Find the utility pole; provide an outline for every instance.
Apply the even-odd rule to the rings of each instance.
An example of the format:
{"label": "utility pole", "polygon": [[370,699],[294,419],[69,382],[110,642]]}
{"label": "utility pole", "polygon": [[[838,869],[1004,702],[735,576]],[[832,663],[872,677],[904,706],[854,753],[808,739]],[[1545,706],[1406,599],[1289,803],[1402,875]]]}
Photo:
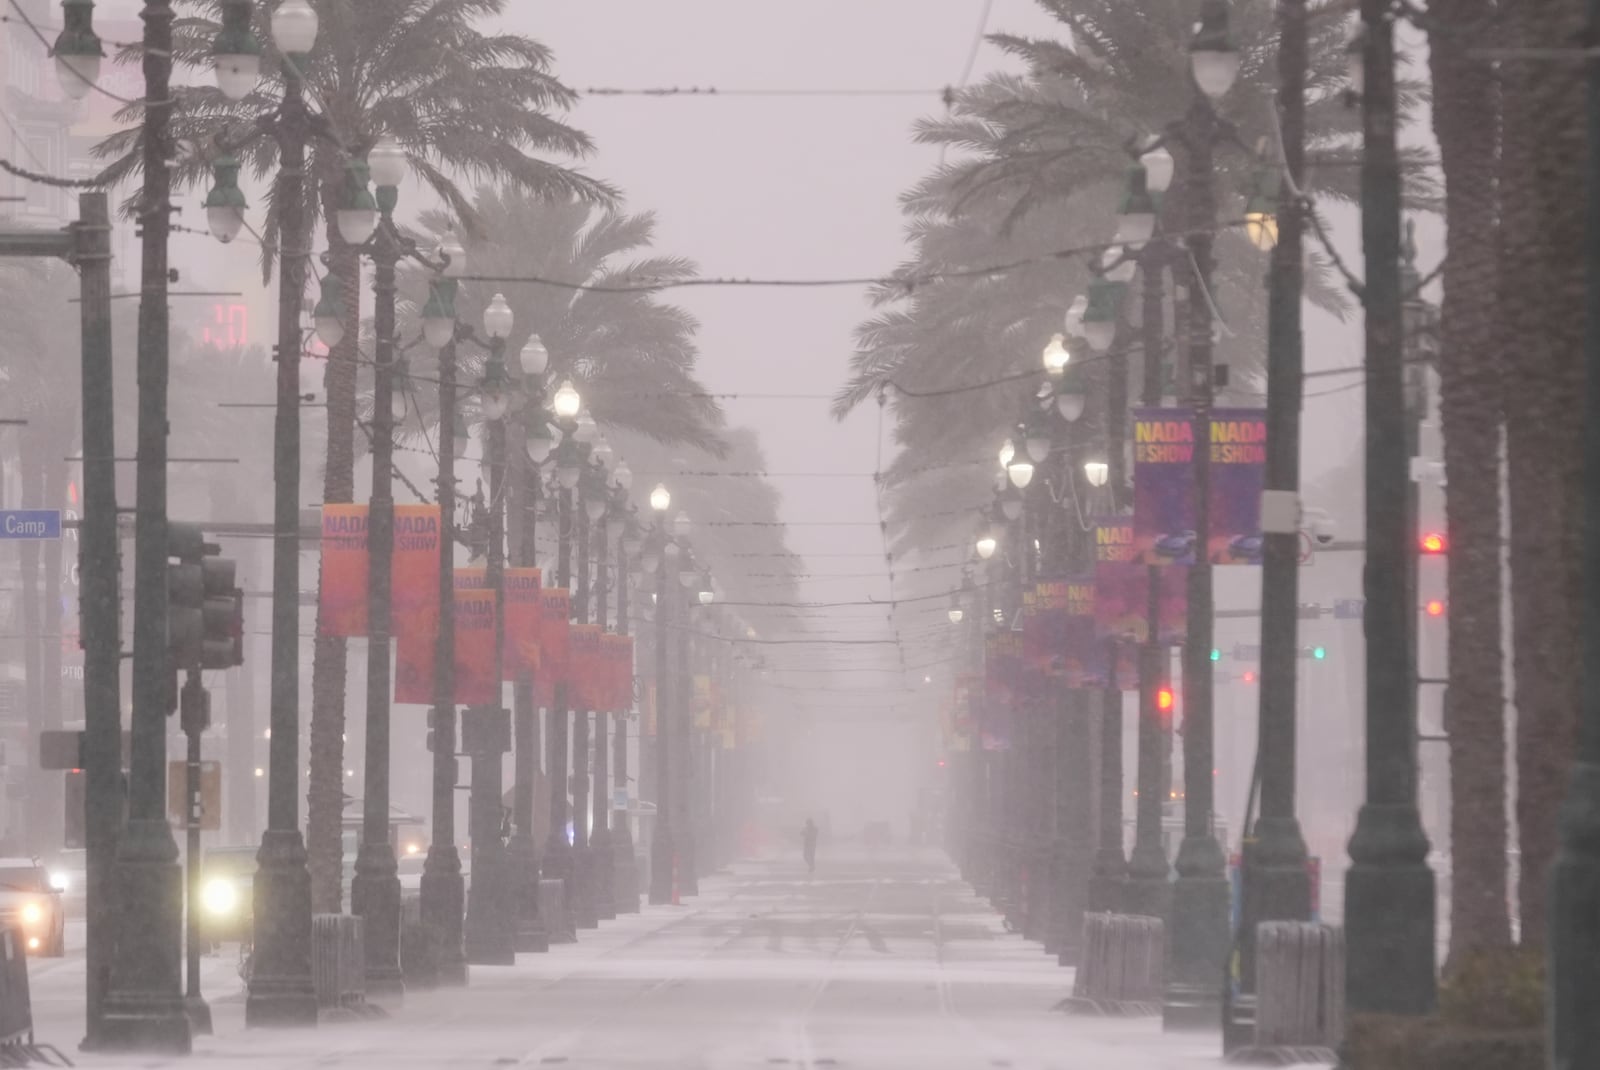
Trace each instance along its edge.
{"label": "utility pole", "polygon": [[[464,950],[465,891],[458,848],[455,841],[455,795],[459,772],[454,694],[454,555],[456,538],[455,499],[456,343],[452,340],[438,349],[440,433],[437,444],[439,463],[437,493],[440,506],[440,623],[435,655],[434,704],[429,715],[433,744],[431,841],[421,881],[422,915],[439,939],[438,984],[450,986],[465,985],[469,976]],[[429,304],[453,318],[454,278],[434,280]]]}
{"label": "utility pole", "polygon": [[1436,1006],[1435,880],[1426,860],[1429,848],[1417,807],[1417,734],[1412,635],[1415,629],[1413,523],[1408,510],[1409,483],[1402,348],[1400,168],[1396,144],[1396,99],[1393,24],[1386,0],[1361,0],[1364,82],[1363,94],[1362,225],[1365,258],[1366,424],[1366,796],[1349,849],[1352,864],[1346,876],[1347,1004],[1352,1012],[1424,1016]]}
{"label": "utility pole", "polygon": [[299,541],[287,535],[299,530],[301,446],[299,371],[302,348],[300,316],[310,252],[310,226],[307,218],[306,151],[312,120],[304,100],[305,54],[283,55],[283,97],[274,129],[278,143],[279,167],[275,204],[279,214],[279,310],[274,451],[274,529],[272,606],[268,823],[262,839],[255,882],[254,954],[246,1004],[247,1026],[315,1025],[317,1006],[311,971],[311,894],[304,842],[299,823]]}
{"label": "utility pole", "polygon": [[[138,210],[143,239],[137,361],[138,401],[133,704],[128,820],[119,844],[114,881],[118,890],[119,927],[102,1025],[104,1045],[109,1050],[189,1053],[193,1038],[180,991],[182,889],[175,841],[166,814],[166,719],[176,700],[167,669],[168,561],[167,502],[169,318],[168,307],[172,140],[170,132],[173,11],[170,0],[147,0],[142,12],[145,97],[142,158],[143,184]],[[293,520],[283,530],[298,530]],[[298,345],[293,370],[298,374]],[[295,552],[295,540],[283,540]]]}
{"label": "utility pole", "polygon": [[110,301],[111,240],[107,195],[100,191],[79,196],[79,221],[72,229],[72,259],[80,273],[82,361],[81,381],[84,511],[80,535],[80,615],[84,662],[85,729],[82,746],[85,775],[87,914],[86,971],[87,1018],[85,1048],[92,1051],[102,1045],[102,1017],[116,934],[112,868],[123,811],[120,682],[120,549],[117,528],[114,416],[114,385]]}
{"label": "utility pole", "polygon": [[[394,545],[393,452],[394,427],[393,408],[396,318],[396,266],[404,250],[392,219],[398,188],[380,184],[378,202],[382,215],[370,250],[374,266],[374,394],[371,443],[372,469],[367,535],[368,557],[368,632],[364,772],[361,839],[351,889],[351,912],[362,919],[366,991],[373,996],[396,995],[405,992],[400,965],[401,892],[390,828],[390,743],[392,655],[391,569]],[[366,163],[353,161],[347,165],[347,182],[364,193]]]}
{"label": "utility pole", "polygon": [[1301,318],[1304,217],[1299,192],[1304,173],[1305,99],[1307,64],[1306,0],[1280,0],[1278,6],[1280,83],[1278,101],[1288,193],[1278,204],[1278,241],[1272,251],[1269,278],[1265,492],[1263,496],[1263,557],[1258,768],[1261,787],[1260,820],[1245,833],[1243,910],[1239,939],[1242,988],[1247,995],[1255,992],[1255,929],[1261,921],[1310,919],[1311,896],[1306,847],[1296,815],[1296,679],[1298,656],[1299,482],[1303,365]]}
{"label": "utility pole", "polygon": [[[1548,1053],[1553,1070],[1573,1070],[1600,1063],[1600,1017],[1593,1012],[1600,999],[1600,931],[1594,923],[1595,904],[1600,895],[1600,687],[1596,687],[1600,671],[1600,494],[1585,495],[1583,661],[1585,676],[1579,717],[1578,754],[1572,768],[1560,826],[1561,841],[1552,871],[1550,896]],[[1600,58],[1588,57],[1586,100],[1588,125],[1586,265],[1588,319],[1584,357],[1588,373],[1585,420],[1584,465],[1587,487],[1600,486],[1600,217],[1592,207],[1600,197]],[[1588,41],[1600,30],[1600,0],[1588,0]]]}

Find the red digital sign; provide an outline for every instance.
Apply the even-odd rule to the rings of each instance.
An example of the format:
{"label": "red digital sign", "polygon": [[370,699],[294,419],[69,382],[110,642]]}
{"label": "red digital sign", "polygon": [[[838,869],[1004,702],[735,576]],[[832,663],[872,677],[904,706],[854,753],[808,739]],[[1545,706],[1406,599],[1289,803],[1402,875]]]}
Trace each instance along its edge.
{"label": "red digital sign", "polygon": [[203,345],[220,351],[243,350],[249,343],[249,309],[247,305],[234,303],[224,304],[220,303],[213,306],[211,322],[202,328],[201,340]]}

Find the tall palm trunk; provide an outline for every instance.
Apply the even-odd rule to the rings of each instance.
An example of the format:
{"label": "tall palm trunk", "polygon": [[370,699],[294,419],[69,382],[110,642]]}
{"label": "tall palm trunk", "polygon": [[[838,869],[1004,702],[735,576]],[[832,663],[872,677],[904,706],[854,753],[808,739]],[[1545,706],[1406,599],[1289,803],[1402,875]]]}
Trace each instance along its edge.
{"label": "tall palm trunk", "polygon": [[1451,607],[1448,640],[1449,681],[1444,712],[1450,752],[1452,879],[1449,962],[1456,966],[1473,953],[1505,950],[1511,943],[1507,893],[1506,741],[1503,690],[1500,459],[1502,373],[1497,326],[1498,251],[1495,177],[1498,142],[1498,91],[1478,60],[1468,57],[1461,27],[1489,25],[1493,0],[1435,0],[1434,13],[1451,30],[1432,36],[1430,53],[1434,87],[1433,120],[1445,174],[1449,249],[1445,263],[1440,371],[1442,432],[1449,489],[1446,504],[1449,537],[1448,584]]}
{"label": "tall palm trunk", "polygon": [[[342,906],[345,706],[347,675],[347,640],[322,636],[320,616],[313,653],[307,834],[308,867],[312,878],[313,909],[319,912],[339,912]],[[331,271],[342,281],[346,328],[343,341],[330,352],[325,374],[328,429],[323,501],[331,504],[352,502],[354,494],[354,444],[360,325],[360,255],[342,242],[333,223],[337,176],[320,169],[319,176],[328,228]]]}
{"label": "tall palm trunk", "polygon": [[[1582,509],[1581,450],[1582,345],[1585,322],[1582,226],[1560,225],[1582,201],[1584,133],[1582,64],[1513,61],[1502,64],[1503,94],[1501,310],[1518,357],[1505,378],[1511,524],[1511,556],[1517,763],[1517,823],[1520,847],[1519,910],[1523,945],[1542,946],[1546,928],[1546,878],[1556,844],[1556,819],[1573,750],[1580,675],[1577,639],[1581,622],[1578,544]],[[1582,0],[1520,0],[1501,6],[1507,24],[1497,36],[1499,44],[1563,49],[1582,37]]]}

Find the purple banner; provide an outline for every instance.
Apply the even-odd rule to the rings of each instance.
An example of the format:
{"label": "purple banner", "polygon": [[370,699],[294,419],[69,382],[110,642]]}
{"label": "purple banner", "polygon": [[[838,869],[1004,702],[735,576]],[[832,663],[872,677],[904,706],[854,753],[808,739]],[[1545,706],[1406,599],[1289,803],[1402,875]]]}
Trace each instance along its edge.
{"label": "purple banner", "polygon": [[983,750],[1005,750],[1010,748],[1011,727],[1016,711],[1020,710],[1024,700],[1023,644],[1022,633],[1003,627],[986,639],[986,676],[981,728]]}
{"label": "purple banner", "polygon": [[1139,561],[1149,565],[1189,565],[1195,562],[1196,525],[1193,486],[1194,452],[1193,417],[1189,408],[1143,409],[1134,409],[1134,491],[1133,544]]}
{"label": "purple banner", "polygon": [[1260,501],[1264,483],[1266,436],[1265,411],[1260,409],[1218,409],[1213,412],[1210,440],[1208,543],[1209,560],[1214,564],[1260,564],[1262,549]]}
{"label": "purple banner", "polygon": [[1094,609],[1095,633],[1100,640],[1113,639],[1134,644],[1144,644],[1149,633],[1150,581],[1153,573],[1160,585],[1158,635],[1161,643],[1175,645],[1183,642],[1186,629],[1187,599],[1187,569],[1180,566],[1153,570],[1134,558],[1133,538],[1128,520],[1118,518],[1097,522],[1095,529],[1096,564]]}

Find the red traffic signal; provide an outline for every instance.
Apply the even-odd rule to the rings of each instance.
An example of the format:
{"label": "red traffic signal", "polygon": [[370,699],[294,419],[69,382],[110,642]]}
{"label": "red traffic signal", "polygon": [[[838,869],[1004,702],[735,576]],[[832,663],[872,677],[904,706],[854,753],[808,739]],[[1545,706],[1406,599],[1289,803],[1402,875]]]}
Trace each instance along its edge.
{"label": "red traffic signal", "polygon": [[1431,599],[1424,604],[1424,611],[1428,616],[1436,618],[1444,616],[1447,608],[1445,601],[1441,599]]}
{"label": "red traffic signal", "polygon": [[1425,555],[1442,555],[1448,552],[1448,541],[1445,533],[1433,531],[1424,533],[1420,536],[1419,543],[1420,552]]}
{"label": "red traffic signal", "polygon": [[1175,708],[1175,696],[1171,686],[1161,685],[1156,691],[1156,708],[1162,713],[1169,713]]}

